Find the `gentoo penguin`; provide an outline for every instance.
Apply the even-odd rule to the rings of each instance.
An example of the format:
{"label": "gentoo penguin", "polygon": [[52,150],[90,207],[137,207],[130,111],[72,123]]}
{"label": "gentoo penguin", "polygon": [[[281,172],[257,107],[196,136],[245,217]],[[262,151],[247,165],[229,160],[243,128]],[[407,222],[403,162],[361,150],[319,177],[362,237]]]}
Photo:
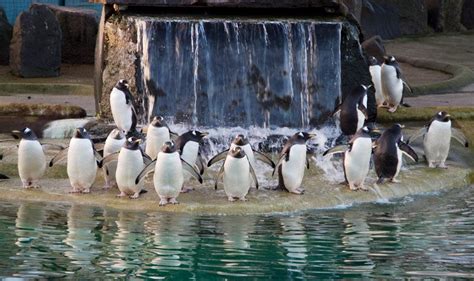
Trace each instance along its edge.
{"label": "gentoo penguin", "polygon": [[[124,133],[120,129],[116,128],[110,132],[105,142],[103,150],[103,157],[105,158],[110,155],[114,153],[119,152],[122,147],[125,143],[126,139]],[[103,168],[104,176],[105,183],[104,188],[109,188],[116,185],[115,175],[117,166],[117,162],[114,162],[103,164]]]}
{"label": "gentoo penguin", "polygon": [[251,176],[258,190],[258,182],[253,168],[243,148],[236,146],[228,150],[227,156],[216,177],[215,182],[215,188],[216,190],[220,177],[223,177],[224,189],[229,201],[233,202],[236,198],[242,201],[246,201],[245,195],[246,196],[250,188],[251,183],[250,178]]}
{"label": "gentoo penguin", "polygon": [[253,149],[248,140],[244,135],[238,134],[234,139],[231,144],[230,148],[219,153],[209,160],[208,167],[219,161],[220,161],[228,157],[228,152],[236,147],[241,147],[244,152],[249,160],[250,164],[255,171],[256,169],[256,165],[255,158],[267,164],[272,168],[275,169],[275,164],[269,157],[262,153],[258,151]]}
{"label": "gentoo penguin", "polygon": [[130,132],[134,132],[136,127],[137,121],[137,116],[133,97],[129,89],[128,81],[122,79],[117,82],[110,95],[110,106],[114,121],[117,127],[121,130],[125,131],[126,133]]}
{"label": "gentoo penguin", "polygon": [[371,79],[374,86],[375,92],[375,97],[377,106],[380,107],[384,105],[385,100],[382,89],[381,74],[381,65],[375,57],[371,56],[370,58],[369,56],[369,71],[371,75]]}
{"label": "gentoo penguin", "polygon": [[368,87],[364,85],[359,85],[353,89],[351,93],[345,97],[341,104],[337,107],[334,113],[335,114],[339,112],[340,123],[340,127],[344,135],[353,135],[363,126],[365,121],[367,118],[367,109],[363,102],[367,95],[367,91]]}
{"label": "gentoo penguin", "polygon": [[[117,186],[120,191],[119,197],[130,196],[131,199],[137,199],[142,191],[143,189],[143,181],[135,182],[137,177],[143,169],[146,163],[152,163],[145,158],[140,146],[141,140],[133,137],[128,138],[118,154],[116,167],[116,180]],[[109,163],[109,159],[113,159],[113,155],[110,155],[104,158],[103,164]]]}
{"label": "gentoo penguin", "polygon": [[303,194],[304,190],[301,185],[303,179],[305,166],[309,170],[309,163],[307,157],[307,152],[306,141],[316,136],[313,134],[309,134],[305,132],[298,132],[291,137],[286,143],[281,152],[279,160],[273,172],[278,171],[278,188],[283,189],[289,192],[297,194]]}
{"label": "gentoo penguin", "polygon": [[13,131],[12,134],[15,138],[21,138],[18,149],[18,172],[24,188],[39,187],[38,180],[44,175],[46,168],[46,158],[42,146],[34,132],[29,128],[25,128],[20,131]]}
{"label": "gentoo penguin", "polygon": [[171,135],[176,133],[171,132],[164,119],[162,116],[154,116],[147,129],[146,142],[146,146],[145,151],[148,156],[153,159],[156,159],[157,155],[160,151],[164,143],[171,140]]}
{"label": "gentoo penguin", "polygon": [[[204,166],[202,157],[199,151],[200,144],[203,138],[209,134],[206,132],[201,132],[194,130],[185,133],[179,136],[176,141],[176,145],[181,158],[188,163],[192,165],[197,165],[198,168],[201,175],[204,173]],[[184,169],[183,174],[184,180],[185,182],[190,179],[191,175]],[[183,193],[190,190],[183,187]]]}
{"label": "gentoo penguin", "polygon": [[90,189],[96,178],[97,168],[101,167],[100,163],[101,157],[94,148],[94,145],[90,138],[89,134],[85,128],[77,128],[75,131],[73,136],[70,141],[69,146],[53,158],[50,163],[51,166],[60,159],[64,157],[65,152],[67,151],[67,172],[70,182],[72,188],[71,193],[89,193]]}
{"label": "gentoo penguin", "polygon": [[376,173],[378,177],[377,183],[383,183],[385,179],[389,179],[393,182],[399,182],[396,178],[399,174],[402,163],[402,154],[404,154],[414,161],[418,162],[418,156],[409,145],[404,142],[401,130],[403,126],[399,124],[396,124],[383,132],[381,136],[376,141],[374,145],[375,148],[374,153],[374,160]]}
{"label": "gentoo penguin", "polygon": [[386,56],[383,64],[381,68],[381,78],[382,90],[384,95],[385,101],[388,105],[389,109],[387,110],[390,112],[395,112],[400,105],[409,106],[403,103],[403,89],[404,83],[411,90],[408,86],[403,80],[401,70],[399,64],[393,56]]}
{"label": "gentoo penguin", "polygon": [[177,198],[180,193],[184,181],[183,176],[183,169],[186,170],[202,184],[202,178],[198,171],[188,163],[181,159],[177,150],[175,143],[172,141],[168,141],[163,144],[161,151],[158,154],[156,159],[146,166],[138,176],[135,181],[137,184],[150,172],[154,171],[154,176],[153,180],[155,189],[160,198],[160,207],[170,203],[173,204],[178,204]]}
{"label": "gentoo penguin", "polygon": [[459,142],[466,147],[469,145],[467,139],[461,131],[452,127],[450,115],[444,111],[440,111],[435,115],[427,125],[417,132],[407,140],[407,144],[424,135],[423,143],[425,156],[428,163],[429,167],[433,168],[438,167],[443,168],[447,168],[445,162],[449,153],[451,137],[455,138]]}
{"label": "gentoo penguin", "polygon": [[339,145],[324,152],[323,156],[340,153],[344,153],[343,165],[345,178],[351,190],[368,190],[364,186],[364,182],[369,170],[372,151],[372,142],[368,127],[364,127],[359,130],[356,133],[352,138],[347,145]]}

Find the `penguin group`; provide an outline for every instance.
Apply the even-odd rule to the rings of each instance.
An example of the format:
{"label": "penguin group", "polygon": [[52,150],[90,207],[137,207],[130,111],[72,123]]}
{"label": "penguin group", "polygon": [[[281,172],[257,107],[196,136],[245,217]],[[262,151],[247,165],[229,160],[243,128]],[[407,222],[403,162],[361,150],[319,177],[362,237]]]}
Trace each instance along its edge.
{"label": "penguin group", "polygon": [[[71,187],[71,193],[89,193],[99,170],[103,169],[105,188],[117,187],[120,193],[116,196],[136,199],[146,191],[146,177],[153,172],[153,186],[160,199],[159,205],[176,204],[179,193],[191,191],[184,185],[193,178],[202,184],[206,168],[223,161],[214,180],[215,190],[221,183],[229,201],[244,200],[252,187],[259,189],[256,160],[261,161],[273,169],[272,177],[277,173],[278,185],[273,190],[284,190],[290,193],[301,195],[306,191],[302,186],[305,170],[310,168],[307,142],[317,136],[307,132],[297,132],[286,141],[276,163],[267,155],[253,148],[244,134],[237,135],[227,149],[214,156],[206,163],[201,153],[201,143],[209,133],[191,130],[179,135],[172,132],[162,116],[153,116],[145,130],[137,132],[137,117],[134,100],[126,80],[119,80],[110,94],[110,106],[116,128],[109,133],[103,145],[94,143],[86,128],[76,128],[67,148],[55,147],[61,150],[49,163],[49,167],[67,157],[67,173]],[[367,120],[367,92],[370,87],[374,87],[377,106],[387,106],[392,113],[403,101],[403,83],[398,65],[393,57],[387,57],[381,68],[373,58],[370,68],[374,85],[359,85],[335,108],[334,115],[339,115],[341,132],[349,137],[349,141],[326,150],[323,155],[343,154],[344,177],[350,190],[367,190],[364,183],[373,161],[379,185],[385,181],[398,182],[403,154],[417,163],[418,157],[409,144],[422,136],[425,155],[429,166],[446,168],[445,162],[449,152],[451,136],[467,147],[467,140],[460,131],[452,127],[450,114],[443,112],[437,113],[428,125],[412,136],[405,143],[402,132],[403,125],[396,124],[385,130],[374,140],[374,133],[378,134],[380,130],[364,126]],[[14,137],[21,139],[18,149],[18,171],[24,188],[38,187],[47,165],[43,146],[30,128],[12,132]]]}

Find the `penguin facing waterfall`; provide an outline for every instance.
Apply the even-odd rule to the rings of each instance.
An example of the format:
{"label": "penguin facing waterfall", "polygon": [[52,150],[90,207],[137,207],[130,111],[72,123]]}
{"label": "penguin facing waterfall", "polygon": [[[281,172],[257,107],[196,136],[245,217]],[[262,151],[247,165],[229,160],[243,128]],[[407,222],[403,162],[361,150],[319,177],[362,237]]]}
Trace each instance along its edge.
{"label": "penguin facing waterfall", "polygon": [[[176,141],[176,145],[179,153],[182,159],[191,165],[196,165],[201,175],[204,173],[204,165],[202,157],[199,151],[200,149],[200,144],[203,138],[209,134],[206,132],[202,132],[195,130],[191,130],[179,136]],[[188,181],[192,177],[185,169],[184,172],[184,182]],[[183,186],[182,192],[186,192],[190,190]]]}
{"label": "penguin facing waterfall", "polygon": [[364,100],[367,96],[367,91],[368,87],[364,85],[360,85],[352,89],[350,94],[345,97],[341,104],[337,106],[333,114],[334,115],[339,113],[340,125],[341,130],[343,134],[349,136],[353,135],[363,126],[365,121],[367,118],[367,109],[364,104]]}

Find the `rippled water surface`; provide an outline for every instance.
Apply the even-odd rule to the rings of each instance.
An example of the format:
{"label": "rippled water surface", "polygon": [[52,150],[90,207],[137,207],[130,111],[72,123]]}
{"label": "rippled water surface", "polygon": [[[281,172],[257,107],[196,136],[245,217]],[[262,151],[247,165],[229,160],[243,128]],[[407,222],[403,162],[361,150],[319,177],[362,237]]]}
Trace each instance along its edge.
{"label": "rippled water surface", "polygon": [[474,187],[439,194],[407,199],[387,204],[368,204],[344,209],[315,211],[296,214],[257,216],[197,216],[169,213],[145,213],[125,212],[80,205],[72,205],[0,202],[0,277],[59,277],[84,278],[105,277],[174,278],[219,279],[223,277],[262,278],[280,279],[425,277],[457,277],[474,278]]}

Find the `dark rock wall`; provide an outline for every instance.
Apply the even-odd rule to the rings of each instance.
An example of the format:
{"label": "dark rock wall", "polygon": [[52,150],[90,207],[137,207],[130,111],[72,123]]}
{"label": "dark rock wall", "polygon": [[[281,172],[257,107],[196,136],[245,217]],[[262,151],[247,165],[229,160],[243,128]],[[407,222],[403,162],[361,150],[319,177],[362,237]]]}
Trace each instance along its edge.
{"label": "dark rock wall", "polygon": [[8,65],[9,63],[9,47],[12,36],[13,27],[10,25],[7,19],[5,12],[1,6],[0,9],[0,65]]}
{"label": "dark rock wall", "polygon": [[474,29],[474,1],[472,0],[465,0],[463,5],[461,17],[461,23],[468,29]]}

